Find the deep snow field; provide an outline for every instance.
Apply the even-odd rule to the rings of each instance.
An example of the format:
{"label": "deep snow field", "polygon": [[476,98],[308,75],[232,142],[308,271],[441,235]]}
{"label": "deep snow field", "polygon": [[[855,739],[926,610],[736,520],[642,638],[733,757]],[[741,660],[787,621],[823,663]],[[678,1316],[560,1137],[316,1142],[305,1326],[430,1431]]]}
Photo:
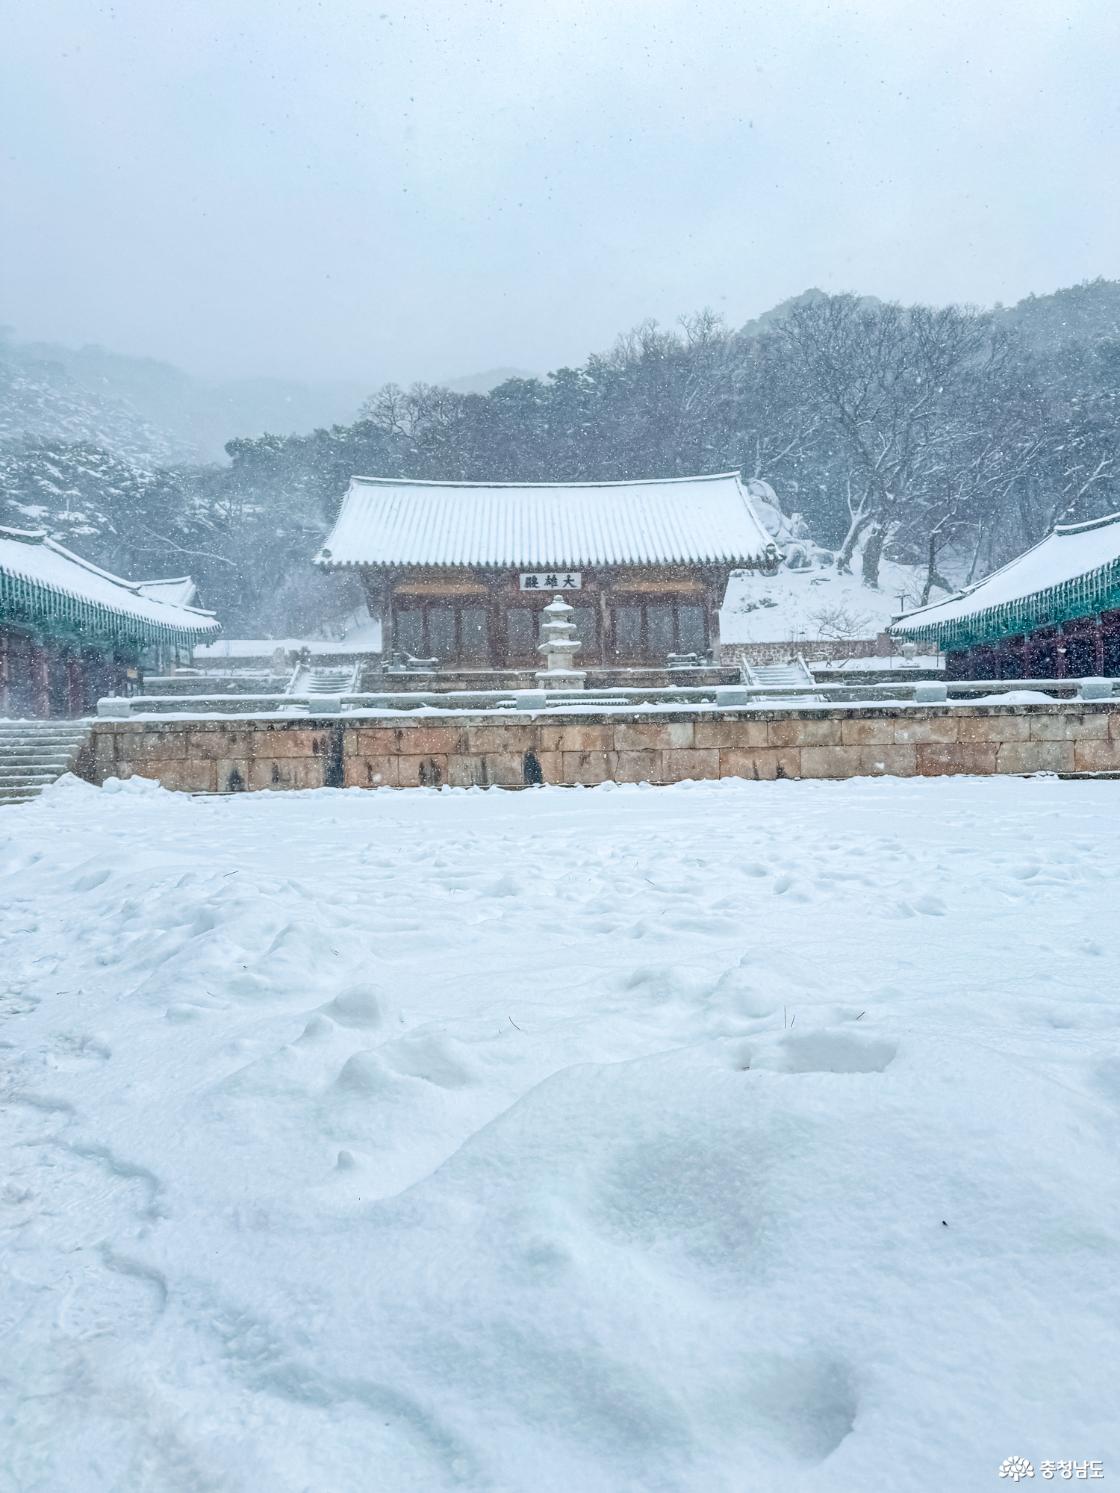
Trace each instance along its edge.
{"label": "deep snow field", "polygon": [[30,805],[0,810],[0,1062],[5,1173],[0,1181],[0,1488],[64,1493],[443,1493],[772,1493],[998,1489],[1003,1458],[1103,1460],[1105,1488],[1120,1481],[1120,783],[1006,779],[685,784],[666,789],[322,792],[195,800],[140,782],[101,792],[67,779]]}

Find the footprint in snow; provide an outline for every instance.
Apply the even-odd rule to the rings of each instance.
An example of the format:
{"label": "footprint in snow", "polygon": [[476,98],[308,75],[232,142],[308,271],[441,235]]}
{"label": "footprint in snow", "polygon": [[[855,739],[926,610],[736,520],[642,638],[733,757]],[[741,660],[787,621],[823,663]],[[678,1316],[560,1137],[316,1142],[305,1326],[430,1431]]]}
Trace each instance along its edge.
{"label": "footprint in snow", "polygon": [[97,1064],[111,1058],[111,1049],[105,1041],[93,1034],[67,1033],[59,1036],[51,1041],[48,1059],[54,1069],[64,1071],[79,1069],[90,1063]]}
{"label": "footprint in snow", "polygon": [[758,1427],[758,1434],[796,1462],[815,1467],[831,1455],[854,1429],[859,1404],[854,1373],[846,1361],[820,1352],[785,1358],[764,1354],[748,1359],[740,1371],[743,1418]]}
{"label": "footprint in snow", "polygon": [[96,1254],[88,1250],[76,1250],[77,1260],[68,1265],[66,1286],[58,1309],[58,1325],[68,1338],[84,1341],[108,1335],[115,1338],[144,1336],[151,1331],[166,1305],[168,1296],[167,1284],[160,1272],[130,1257],[117,1253],[104,1241]]}
{"label": "footprint in snow", "polygon": [[383,1020],[383,996],[378,988],[369,984],[357,984],[346,989],[321,1009],[323,1014],[340,1025],[353,1028],[374,1028],[380,1026]]}
{"label": "footprint in snow", "polygon": [[813,1030],[801,1031],[788,1030],[770,1044],[740,1044],[732,1049],[730,1066],[741,1071],[751,1069],[790,1074],[860,1074],[885,1072],[897,1055],[897,1043],[848,1031]]}
{"label": "footprint in snow", "polygon": [[461,1044],[443,1034],[416,1032],[386,1044],[381,1050],[384,1059],[397,1073],[423,1080],[443,1089],[459,1088],[472,1084],[476,1078],[473,1068],[462,1056]]}
{"label": "footprint in snow", "polygon": [[168,1007],[165,1012],[165,1019],[174,1023],[184,1023],[197,1020],[202,1016],[204,1008],[190,1003],[183,1002],[174,1004]]}
{"label": "footprint in snow", "polygon": [[945,916],[947,909],[945,902],[940,898],[927,894],[914,899],[911,905],[914,910],[926,916]]}

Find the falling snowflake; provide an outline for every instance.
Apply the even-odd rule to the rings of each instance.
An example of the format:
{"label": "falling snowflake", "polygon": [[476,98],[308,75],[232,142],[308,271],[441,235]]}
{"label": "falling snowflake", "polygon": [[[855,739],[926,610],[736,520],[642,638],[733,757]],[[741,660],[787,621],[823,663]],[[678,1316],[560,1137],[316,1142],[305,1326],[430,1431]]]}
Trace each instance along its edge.
{"label": "falling snowflake", "polygon": [[1026,1458],[1019,1456],[1014,1456],[1006,1459],[1000,1464],[999,1473],[1000,1478],[1008,1478],[1015,1483],[1027,1478],[1033,1478],[1035,1474],[1033,1465]]}

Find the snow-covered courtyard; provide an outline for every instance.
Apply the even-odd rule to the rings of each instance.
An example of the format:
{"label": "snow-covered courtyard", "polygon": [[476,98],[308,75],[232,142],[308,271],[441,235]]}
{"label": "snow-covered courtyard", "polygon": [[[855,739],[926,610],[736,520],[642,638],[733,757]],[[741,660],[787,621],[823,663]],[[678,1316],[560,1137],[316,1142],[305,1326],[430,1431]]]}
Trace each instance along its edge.
{"label": "snow-covered courtyard", "polygon": [[1120,963],[1118,783],[991,779],[686,784],[667,789],[267,793],[196,800],[137,779],[113,793],[64,780],[34,803],[0,812],[0,1058],[5,1174],[0,1184],[0,1486],[23,1493],[264,1493],[858,1493],[997,1489],[1005,1457],[1045,1461],[1103,1462],[1104,1488],[1120,1478]]}

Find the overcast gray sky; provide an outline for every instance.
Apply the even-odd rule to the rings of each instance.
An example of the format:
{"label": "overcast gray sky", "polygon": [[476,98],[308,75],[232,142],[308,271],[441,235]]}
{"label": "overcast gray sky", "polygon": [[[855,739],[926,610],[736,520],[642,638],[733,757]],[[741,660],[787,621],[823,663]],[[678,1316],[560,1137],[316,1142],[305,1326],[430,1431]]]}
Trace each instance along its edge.
{"label": "overcast gray sky", "polygon": [[580,359],[648,315],[666,321],[709,304],[737,324],[810,285],[904,299],[1005,301],[1120,269],[1120,7],[1115,0],[832,0],[371,0],[40,0],[5,0],[0,65],[1,316],[23,337],[95,342],[176,361],[198,373],[412,380],[513,365],[541,371]]}

